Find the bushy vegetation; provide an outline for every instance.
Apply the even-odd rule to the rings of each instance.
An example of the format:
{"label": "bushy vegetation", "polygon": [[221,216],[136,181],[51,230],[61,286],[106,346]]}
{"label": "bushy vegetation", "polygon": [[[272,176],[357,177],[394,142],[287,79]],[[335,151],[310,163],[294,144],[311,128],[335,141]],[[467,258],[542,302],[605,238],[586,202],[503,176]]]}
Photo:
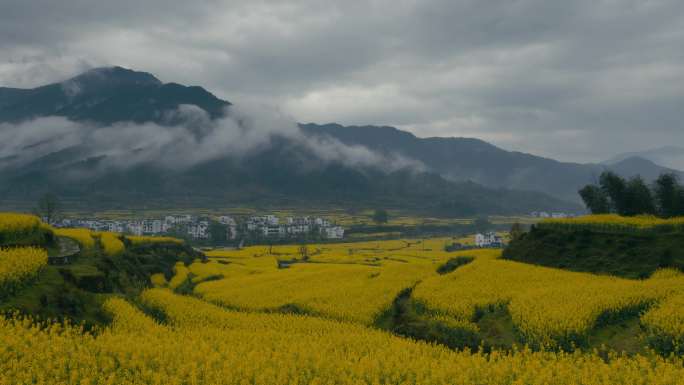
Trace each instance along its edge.
{"label": "bushy vegetation", "polygon": [[684,188],[678,183],[677,176],[673,174],[662,174],[654,183],[652,187],[647,186],[641,177],[637,176],[627,180],[612,172],[605,172],[600,176],[599,185],[588,185],[581,189],[579,193],[588,209],[594,214],[603,214],[612,213],[624,216],[647,215],[655,215],[665,218],[684,216]]}
{"label": "bushy vegetation", "polygon": [[671,267],[684,271],[684,217],[668,218],[659,218],[652,216],[625,217],[612,214],[602,214],[570,218],[545,220],[531,227],[530,231],[511,241],[504,251],[504,258],[517,261],[584,272],[609,274],[631,278],[644,278],[649,276],[659,268]]}
{"label": "bushy vegetation", "polygon": [[449,259],[446,263],[438,267],[437,272],[440,274],[446,274],[455,270],[459,267],[473,261],[475,257],[465,256],[460,256],[453,258]]}

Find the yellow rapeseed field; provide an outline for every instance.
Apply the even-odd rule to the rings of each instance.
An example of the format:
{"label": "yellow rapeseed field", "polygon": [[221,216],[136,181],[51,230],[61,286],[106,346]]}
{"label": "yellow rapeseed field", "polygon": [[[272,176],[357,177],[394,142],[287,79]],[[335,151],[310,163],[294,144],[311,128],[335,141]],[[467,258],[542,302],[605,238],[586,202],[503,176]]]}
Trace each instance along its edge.
{"label": "yellow rapeseed field", "polygon": [[680,353],[684,353],[684,293],[672,296],[648,311],[641,317],[641,321],[647,330],[649,341],[654,348],[666,353],[671,352]]}
{"label": "yellow rapeseed field", "polygon": [[125,250],[125,246],[120,238],[120,234],[109,232],[100,232],[96,233],[93,233],[93,236],[99,239],[102,248],[106,255],[111,256],[117,255],[121,253]]}
{"label": "yellow rapeseed field", "polygon": [[[423,278],[436,274],[437,267],[449,257],[443,250],[445,239],[433,239],[425,241],[389,241],[311,245],[307,246],[307,263],[295,263],[286,268],[277,269],[276,259],[285,262],[295,258],[302,260],[300,246],[277,246],[270,251],[262,246],[233,251],[213,252],[207,253],[214,261],[205,264],[195,263],[189,267],[196,277],[192,279],[198,283],[209,276],[221,276],[225,279],[200,283],[195,289],[195,293],[210,301],[245,310],[272,310],[287,306],[295,306],[300,310],[326,317],[369,324],[383,311],[387,309],[400,291],[413,286]],[[228,261],[229,265],[220,265],[217,261]],[[265,264],[270,267],[258,269]]]}
{"label": "yellow rapeseed field", "polygon": [[151,282],[154,287],[165,287],[168,285],[168,281],[163,273],[155,273],[157,274],[153,274],[149,277]]}
{"label": "yellow rapeseed field", "polygon": [[183,262],[177,262],[173,268],[174,274],[173,278],[169,281],[168,285],[172,290],[177,288],[188,280],[190,271],[189,271],[188,267],[185,266]]}
{"label": "yellow rapeseed field", "polygon": [[417,286],[413,293],[415,298],[425,302],[428,307],[458,319],[474,321],[485,311],[508,310],[523,342],[535,346],[561,346],[568,349],[574,343],[581,344],[592,329],[603,322],[629,315],[635,315],[645,308],[674,294],[684,292],[684,275],[662,274],[646,281],[629,280],[614,277],[572,272],[498,259],[500,250],[482,250],[475,252],[471,251],[464,254],[477,256],[475,260],[451,273],[426,279]]}
{"label": "yellow rapeseed field", "polygon": [[24,233],[29,232],[41,225],[41,222],[39,218],[33,215],[13,213],[0,212],[0,233],[4,235],[15,233]]}
{"label": "yellow rapeseed field", "polygon": [[496,351],[489,354],[451,351],[445,348],[405,339],[357,325],[296,315],[242,313],[223,310],[197,299],[174,295],[165,290],[155,289],[143,293],[142,300],[146,305],[164,312],[167,324],[159,324],[122,299],[110,299],[104,306],[115,317],[112,326],[92,335],[75,326],[54,324],[46,328],[37,327],[28,319],[0,317],[0,384],[220,384],[531,384],[595,384],[672,385],[680,383],[684,375],[683,361],[678,358],[612,356],[607,361],[595,354],[518,351],[506,353]]}
{"label": "yellow rapeseed field", "polygon": [[22,248],[0,249],[0,298],[11,293],[22,285],[27,280],[37,275],[41,268],[47,264],[47,252],[43,249],[32,247],[20,247]]}
{"label": "yellow rapeseed field", "polygon": [[538,225],[542,227],[547,226],[589,227],[595,229],[604,229],[608,230],[612,228],[619,229],[637,229],[644,230],[666,226],[673,227],[684,227],[684,217],[671,218],[667,219],[644,215],[629,217],[621,216],[614,214],[598,214],[596,215],[589,215],[571,218],[552,218],[541,221]]}
{"label": "yellow rapeseed field", "polygon": [[[177,262],[170,282],[160,272],[149,277],[154,287],[129,302],[111,294],[102,307],[112,316],[112,324],[90,331],[69,323],[37,322],[16,314],[0,315],[0,384],[483,384],[638,384],[681,384],[684,377],[684,360],[681,356],[684,336],[684,273],[673,269],[661,269],[645,280],[631,280],[542,267],[500,259],[500,250],[471,250],[447,254],[443,246],[462,239],[442,238],[350,243],[252,247],[208,252],[209,261],[195,260],[190,266]],[[478,318],[486,312],[501,310],[510,314],[517,336],[527,347],[489,353],[451,350],[445,347],[401,337],[370,327],[380,313],[388,309],[401,290],[412,287],[412,298],[425,306],[426,317],[448,327],[479,333]],[[595,327],[622,317],[639,318],[649,344],[662,354],[646,353],[627,355],[580,350],[569,353],[561,349],[583,342]],[[32,279],[47,262],[47,253],[40,248],[0,249],[0,297]],[[93,233],[85,229],[55,229],[57,234],[75,239],[85,247],[94,248],[98,238],[106,255],[118,255],[125,247],[117,233]],[[456,256],[471,256],[473,261],[441,276],[436,269]],[[183,296],[173,292],[189,282],[195,285],[193,295]],[[281,314],[277,309],[302,310],[307,314]]]}
{"label": "yellow rapeseed field", "polygon": [[157,236],[140,236],[126,235],[125,238],[131,242],[134,246],[145,244],[153,243],[176,244],[181,244],[185,242],[180,239],[171,237]]}
{"label": "yellow rapeseed field", "polygon": [[95,247],[95,239],[93,238],[93,234],[91,230],[83,228],[57,228],[53,230],[57,236],[61,236],[65,237],[70,238],[78,242],[83,248],[87,249],[91,249]]}

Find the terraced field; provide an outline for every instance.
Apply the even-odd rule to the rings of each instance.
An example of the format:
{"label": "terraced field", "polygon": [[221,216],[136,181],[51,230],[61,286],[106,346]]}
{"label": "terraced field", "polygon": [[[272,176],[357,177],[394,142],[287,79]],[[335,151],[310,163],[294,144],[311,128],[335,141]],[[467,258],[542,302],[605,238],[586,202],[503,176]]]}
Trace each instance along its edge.
{"label": "terraced field", "polygon": [[[441,238],[298,246],[252,247],[239,250],[217,250],[191,263],[177,262],[171,272],[150,275],[148,289],[132,294],[103,294],[101,307],[111,321],[90,333],[78,326],[52,322],[40,328],[34,319],[15,313],[0,317],[0,383],[167,384],[316,384],[679,384],[684,376],[682,349],[684,274],[674,269],[661,269],[646,279],[629,279],[544,267],[501,259],[499,250],[470,250],[453,253],[443,249],[455,239]],[[94,251],[114,261],[124,255],[103,244],[103,234],[68,233],[84,245],[92,239]],[[0,252],[1,259],[17,261],[39,253],[40,249],[15,248]],[[39,263],[20,281],[30,285],[32,272],[44,265]],[[125,246],[140,247],[122,237],[114,237]]]}

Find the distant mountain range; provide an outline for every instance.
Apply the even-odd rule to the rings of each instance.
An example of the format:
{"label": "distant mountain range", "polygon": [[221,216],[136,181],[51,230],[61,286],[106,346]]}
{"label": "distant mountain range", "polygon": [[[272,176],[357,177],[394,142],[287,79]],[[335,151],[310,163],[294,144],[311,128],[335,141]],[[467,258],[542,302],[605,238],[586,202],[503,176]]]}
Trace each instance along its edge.
{"label": "distant mountain range", "polygon": [[[537,210],[580,210],[576,190],[583,185],[593,182],[604,169],[612,169],[623,175],[641,174],[650,179],[667,170],[643,158],[631,157],[609,165],[566,163],[522,153],[506,151],[481,140],[468,138],[418,138],[410,133],[390,127],[302,124],[298,133],[273,131],[262,135],[259,128],[250,126],[248,117],[233,114],[228,101],[221,100],[202,88],[162,82],[151,74],[114,67],[95,69],[63,82],[30,89],[0,88],[0,136],[7,144],[0,144],[0,201],[32,200],[45,191],[55,191],[68,200],[86,205],[117,207],[163,205],[205,206],[246,204],[255,205],[328,205],[359,207],[400,207],[443,215],[516,214]],[[257,135],[270,136],[251,151],[240,152]],[[205,118],[185,114],[188,105],[203,113]],[[232,141],[231,130],[240,134]]]}
{"label": "distant mountain range", "polygon": [[507,151],[479,139],[467,138],[419,138],[408,132],[385,126],[353,126],[305,124],[301,127],[312,135],[329,135],[351,145],[362,145],[379,152],[388,153],[397,153],[422,162],[430,168],[449,180],[468,180],[491,187],[539,191],[567,200],[579,201],[577,191],[584,185],[595,182],[603,171],[612,170],[626,177],[640,175],[648,180],[652,180],[662,173],[671,171],[682,176],[681,172],[660,166],[649,160],[635,156],[623,158],[609,164],[586,164],[563,162],[519,152]]}
{"label": "distant mountain range", "polygon": [[602,163],[610,165],[620,162],[628,158],[637,157],[645,159],[657,164],[670,168],[680,170],[684,170],[684,147],[676,146],[667,146],[638,152],[632,152],[620,154]]}

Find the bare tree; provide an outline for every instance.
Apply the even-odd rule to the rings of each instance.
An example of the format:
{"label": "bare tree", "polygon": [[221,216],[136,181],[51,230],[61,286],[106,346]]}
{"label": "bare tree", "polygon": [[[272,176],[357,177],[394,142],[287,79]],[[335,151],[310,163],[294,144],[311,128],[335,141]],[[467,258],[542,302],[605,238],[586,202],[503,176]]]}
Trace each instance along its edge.
{"label": "bare tree", "polygon": [[54,224],[61,216],[61,204],[58,198],[55,194],[51,193],[46,193],[38,200],[36,208],[34,209],[34,213],[42,219],[48,224]]}
{"label": "bare tree", "polygon": [[302,244],[299,248],[299,252],[302,260],[304,261],[308,261],[309,257],[309,253],[308,248],[306,244]]}

